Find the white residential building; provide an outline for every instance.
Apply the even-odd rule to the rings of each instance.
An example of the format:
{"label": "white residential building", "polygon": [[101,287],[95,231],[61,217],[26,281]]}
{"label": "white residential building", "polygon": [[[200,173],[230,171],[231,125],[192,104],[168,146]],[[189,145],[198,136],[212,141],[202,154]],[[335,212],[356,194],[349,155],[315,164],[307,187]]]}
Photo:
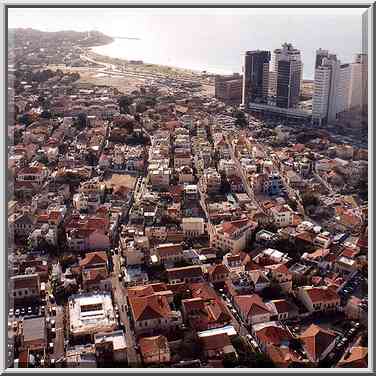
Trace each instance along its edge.
{"label": "white residential building", "polygon": [[225,251],[229,251],[234,254],[237,254],[245,249],[247,245],[247,241],[251,238],[253,232],[256,227],[256,223],[251,221],[247,218],[243,219],[237,220],[236,221],[226,222],[216,226],[212,226],[210,230],[210,242],[211,246],[216,247]]}
{"label": "white residential building", "polygon": [[361,107],[365,105],[367,100],[365,89],[367,84],[367,73],[366,54],[355,54],[355,60],[351,65],[350,63],[351,74],[349,92],[349,97],[348,106],[351,110],[351,108]]}
{"label": "white residential building", "polygon": [[203,218],[197,217],[191,217],[187,218],[183,218],[182,222],[182,226],[184,234],[187,237],[195,237],[203,235],[205,231],[205,223]]}
{"label": "white residential building", "polygon": [[351,68],[350,64],[341,64],[336,55],[327,53],[328,51],[319,49],[316,53],[316,64],[315,75],[314,92],[312,106],[312,121],[319,124],[328,122],[332,122],[336,120],[339,113],[348,109],[349,99],[350,80],[351,74]]}

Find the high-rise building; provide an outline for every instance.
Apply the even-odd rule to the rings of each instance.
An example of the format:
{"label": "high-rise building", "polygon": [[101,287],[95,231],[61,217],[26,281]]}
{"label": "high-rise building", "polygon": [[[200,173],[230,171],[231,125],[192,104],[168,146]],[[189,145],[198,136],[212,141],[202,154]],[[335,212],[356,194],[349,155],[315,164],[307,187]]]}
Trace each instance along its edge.
{"label": "high-rise building", "polygon": [[242,103],[244,107],[248,107],[249,102],[260,103],[267,103],[269,88],[269,67],[271,55],[270,51],[263,51],[258,50],[254,51],[247,51],[244,56],[243,75],[243,88]]}
{"label": "high-rise building", "polygon": [[350,64],[351,73],[349,93],[349,101],[348,106],[350,110],[356,108],[363,109],[367,104],[367,58],[366,54],[356,54],[355,57],[354,62]]}
{"label": "high-rise building", "polygon": [[297,106],[299,102],[301,84],[302,80],[302,65],[300,51],[292,46],[292,44],[284,43],[281,48],[274,51],[274,69],[276,76],[276,106],[284,108],[293,108]]}
{"label": "high-rise building", "polygon": [[351,70],[350,64],[341,64],[336,55],[331,54],[327,51],[321,49],[317,51],[316,58],[316,65],[314,81],[314,92],[312,104],[312,121],[319,124],[336,121],[338,113],[348,110],[350,80]]}

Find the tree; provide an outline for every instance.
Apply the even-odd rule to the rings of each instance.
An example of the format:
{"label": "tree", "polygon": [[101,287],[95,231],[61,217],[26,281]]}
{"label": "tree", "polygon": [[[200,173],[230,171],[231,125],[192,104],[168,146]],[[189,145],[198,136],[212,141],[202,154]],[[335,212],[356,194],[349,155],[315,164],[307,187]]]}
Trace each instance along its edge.
{"label": "tree", "polygon": [[52,115],[50,111],[46,111],[46,110],[42,112],[40,116],[42,118],[47,119],[51,119],[52,117]]}
{"label": "tree", "polygon": [[88,123],[88,121],[87,114],[82,112],[83,113],[79,113],[77,117],[75,122],[75,126],[80,130],[81,130],[87,127]]}
{"label": "tree", "polygon": [[236,122],[235,120],[235,125],[236,125],[241,128],[243,128],[247,127],[248,123],[247,119],[246,118],[245,113],[241,111],[237,111],[235,114]]}
{"label": "tree", "polygon": [[123,95],[123,96],[120,97],[118,101],[118,104],[120,108],[120,112],[123,114],[129,114],[129,107],[133,102],[133,101],[132,97]]}
{"label": "tree", "polygon": [[34,120],[32,115],[28,113],[21,115],[18,119],[18,120],[21,124],[25,124],[27,126],[33,123]]}
{"label": "tree", "polygon": [[307,192],[302,195],[302,199],[303,205],[304,207],[311,206],[318,206],[319,204],[319,200],[316,193],[311,192]]}

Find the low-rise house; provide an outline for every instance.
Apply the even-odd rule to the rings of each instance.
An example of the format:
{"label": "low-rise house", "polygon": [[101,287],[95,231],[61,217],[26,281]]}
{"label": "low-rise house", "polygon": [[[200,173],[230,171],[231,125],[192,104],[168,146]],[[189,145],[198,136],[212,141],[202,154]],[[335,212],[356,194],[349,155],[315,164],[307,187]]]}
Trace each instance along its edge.
{"label": "low-rise house", "polygon": [[137,335],[146,333],[151,334],[173,330],[182,324],[182,318],[180,312],[176,311],[172,311],[170,305],[166,296],[158,294],[154,294],[146,296],[133,296],[128,298],[135,331]]}
{"label": "low-rise house", "polygon": [[201,266],[188,266],[186,267],[173,268],[167,269],[168,278],[170,283],[170,284],[174,284],[182,282],[189,283],[203,282],[203,272]]}
{"label": "low-rise house", "polygon": [[95,345],[90,343],[85,345],[77,345],[73,347],[68,348],[65,355],[67,367],[72,368],[97,368],[97,361],[95,351]]}
{"label": "low-rise house", "polygon": [[179,184],[190,184],[194,182],[194,177],[192,168],[188,166],[183,166],[177,169],[177,171]]}
{"label": "low-rise house", "polygon": [[203,218],[197,217],[187,217],[182,219],[182,227],[185,237],[189,238],[193,238],[198,237],[204,234],[205,232],[205,223]]}
{"label": "low-rise house", "polygon": [[335,311],[339,309],[340,303],[340,298],[337,292],[336,293],[336,288],[331,286],[327,287],[325,286],[321,287],[303,286],[298,289],[297,297],[303,304],[309,312],[313,312],[322,311],[320,312]]}
{"label": "low-rise house", "polygon": [[112,286],[111,279],[109,275],[108,264],[108,259],[106,253],[102,251],[98,252],[91,252],[86,254],[85,258],[80,261],[79,265],[81,270],[82,276],[82,285],[83,289],[88,290],[111,291]]}
{"label": "low-rise house", "polygon": [[127,361],[127,344],[125,334],[122,330],[117,330],[112,332],[98,333],[94,334],[94,340],[96,357],[99,363],[107,366],[114,363],[118,363],[125,364]]}
{"label": "low-rise house", "polygon": [[271,313],[271,319],[274,320],[279,320],[277,321],[293,319],[297,317],[299,313],[298,307],[294,304],[285,299],[278,299],[276,300],[272,300],[266,304],[268,307]]}
{"label": "low-rise house", "polygon": [[347,302],[344,308],[344,312],[345,312],[347,318],[351,320],[358,320],[364,323],[368,322],[368,302],[355,296],[351,296],[349,300]]}
{"label": "low-rise house", "polygon": [[168,341],[166,337],[162,335],[150,337],[144,337],[140,338],[138,342],[143,362],[145,365],[152,364],[166,364],[170,363],[171,358],[171,354],[169,345]]}
{"label": "low-rise house", "polygon": [[265,267],[268,271],[269,269],[269,274],[272,280],[278,283],[281,288],[284,292],[290,293],[292,290],[292,273],[290,272],[285,264],[273,264],[275,265],[270,265]]}
{"label": "low-rise house", "polygon": [[337,364],[337,367],[344,368],[367,368],[368,366],[368,349],[367,347],[357,346],[353,346],[347,351],[345,353]]}
{"label": "low-rise house", "polygon": [[238,220],[224,223],[211,227],[210,236],[210,245],[218,248],[222,250],[232,252],[230,253],[236,254],[245,249],[257,225],[256,223],[251,221],[247,218]]}
{"label": "low-rise house", "polygon": [[231,322],[231,316],[228,310],[216,293],[207,283],[198,283],[189,285],[192,298],[182,300],[182,311],[185,322],[188,322],[191,328],[198,331],[222,327]]}
{"label": "low-rise house", "polygon": [[237,354],[235,349],[232,344],[230,339],[227,333],[220,333],[216,334],[208,335],[204,336],[200,336],[199,339],[201,345],[203,349],[203,352],[206,358],[211,359],[218,359],[223,360],[225,356],[233,356],[237,359]]}
{"label": "low-rise house", "polygon": [[279,368],[288,368],[297,366],[298,367],[304,367],[304,363],[299,354],[290,348],[286,346],[282,346],[268,345],[266,349],[266,353],[275,366]]}
{"label": "low-rise house", "polygon": [[306,352],[308,358],[313,364],[317,365],[320,361],[324,360],[333,349],[335,345],[337,335],[332,331],[324,329],[312,323],[299,337]]}
{"label": "low-rise house", "polygon": [[47,330],[46,321],[45,317],[37,317],[35,318],[28,318],[23,320],[22,327],[22,333],[21,340],[20,349],[25,350],[36,352],[42,352],[46,350],[47,346]]}
{"label": "low-rise house", "polygon": [[213,283],[223,283],[228,277],[230,272],[227,266],[223,264],[216,264],[208,268],[209,280]]}
{"label": "low-rise house", "polygon": [[27,213],[21,213],[17,212],[11,215],[10,215],[8,223],[10,236],[15,237],[19,237],[23,238],[29,236],[32,232],[36,225],[36,221],[35,217]]}
{"label": "low-rise house", "polygon": [[241,258],[240,253],[236,254],[228,253],[223,258],[223,264],[227,266],[230,270],[234,269],[235,270],[243,269],[243,267]]}
{"label": "low-rise house", "polygon": [[273,217],[274,223],[279,227],[285,227],[291,225],[293,220],[293,212],[291,208],[286,204],[282,205],[277,205],[270,208],[270,211]]}
{"label": "low-rise house", "polygon": [[252,330],[254,333],[255,338],[263,352],[266,352],[267,346],[271,345],[278,346],[289,346],[290,342],[293,338],[290,332],[288,331],[276,322],[272,322],[265,324],[258,324],[253,327]]}
{"label": "low-rise house", "polygon": [[263,302],[259,295],[254,294],[252,295],[239,295],[234,298],[234,304],[245,323],[249,325],[253,325],[259,323],[270,321],[270,312],[267,306]]}
{"label": "low-rise house", "polygon": [[11,287],[10,291],[12,292],[14,301],[17,302],[24,302],[22,303],[31,302],[35,302],[40,300],[41,290],[41,286],[39,274],[35,273],[36,274],[29,274],[13,276],[11,278]]}
{"label": "low-rise house", "polygon": [[156,249],[156,254],[160,263],[163,264],[172,264],[179,261],[182,261],[184,257],[183,256],[183,246],[180,242],[180,244],[167,243],[169,244],[162,244],[157,246]]}
{"label": "low-rise house", "polygon": [[39,186],[41,186],[47,178],[49,173],[49,170],[45,167],[37,166],[35,167],[26,167],[18,171],[16,179],[19,182],[31,182],[38,185]]}

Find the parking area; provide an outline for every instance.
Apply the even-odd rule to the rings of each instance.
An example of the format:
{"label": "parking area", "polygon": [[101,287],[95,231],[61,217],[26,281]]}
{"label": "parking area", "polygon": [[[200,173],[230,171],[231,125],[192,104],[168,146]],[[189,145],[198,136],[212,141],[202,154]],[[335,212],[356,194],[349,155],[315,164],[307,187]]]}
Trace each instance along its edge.
{"label": "parking area", "polygon": [[20,319],[30,317],[34,317],[43,314],[43,310],[41,305],[39,304],[30,304],[28,305],[23,306],[16,308],[10,308],[8,314],[9,319]]}
{"label": "parking area", "polygon": [[364,298],[369,299],[367,298],[368,294],[368,290],[367,288],[368,280],[363,276],[359,273],[357,273],[351,278],[350,278],[340,291],[339,294],[344,301],[345,301],[351,296],[356,296],[363,299]]}

